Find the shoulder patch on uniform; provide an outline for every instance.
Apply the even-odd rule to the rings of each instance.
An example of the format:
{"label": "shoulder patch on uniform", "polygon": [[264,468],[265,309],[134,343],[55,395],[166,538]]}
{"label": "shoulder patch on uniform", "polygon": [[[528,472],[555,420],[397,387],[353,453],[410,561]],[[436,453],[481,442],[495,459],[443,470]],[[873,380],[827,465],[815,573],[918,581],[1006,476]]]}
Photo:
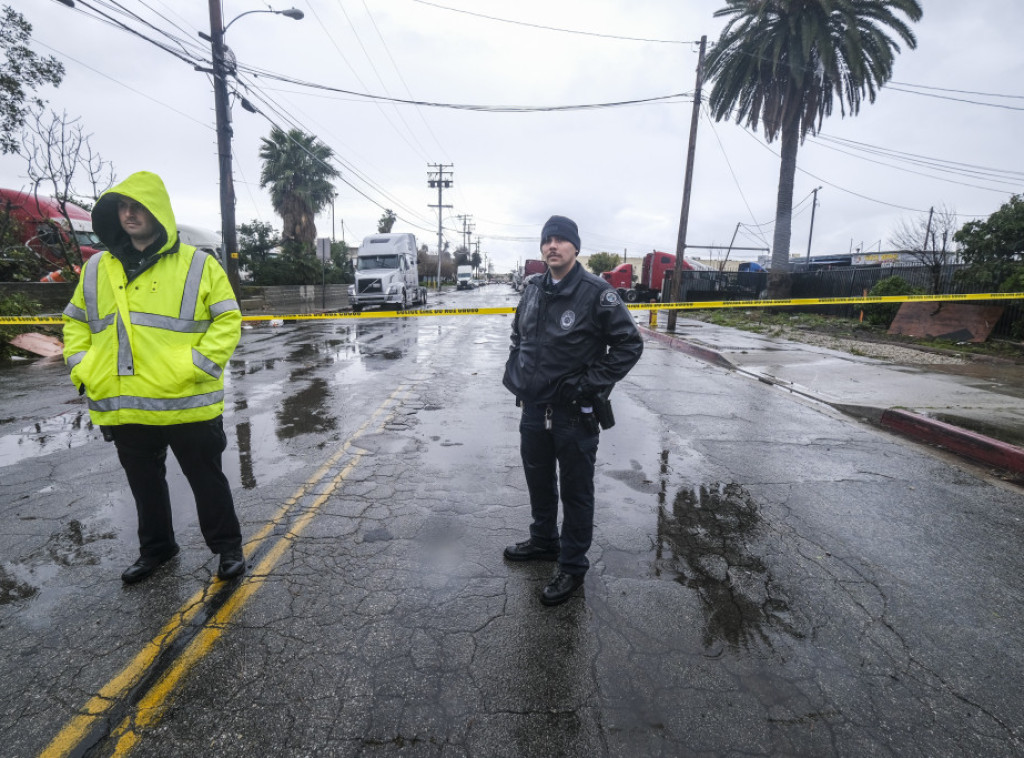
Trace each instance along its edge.
{"label": "shoulder patch on uniform", "polygon": [[605,307],[613,307],[619,305],[621,302],[617,292],[613,290],[607,290],[601,295],[600,304]]}

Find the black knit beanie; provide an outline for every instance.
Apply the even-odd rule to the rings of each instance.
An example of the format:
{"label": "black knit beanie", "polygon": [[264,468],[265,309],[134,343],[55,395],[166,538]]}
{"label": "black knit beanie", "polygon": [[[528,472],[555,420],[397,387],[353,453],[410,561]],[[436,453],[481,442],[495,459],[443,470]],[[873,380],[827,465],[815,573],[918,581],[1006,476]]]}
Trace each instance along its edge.
{"label": "black knit beanie", "polygon": [[541,245],[549,236],[557,236],[573,243],[578,253],[581,247],[580,243],[580,239],[577,226],[575,222],[568,218],[563,216],[553,215],[544,225],[541,236]]}

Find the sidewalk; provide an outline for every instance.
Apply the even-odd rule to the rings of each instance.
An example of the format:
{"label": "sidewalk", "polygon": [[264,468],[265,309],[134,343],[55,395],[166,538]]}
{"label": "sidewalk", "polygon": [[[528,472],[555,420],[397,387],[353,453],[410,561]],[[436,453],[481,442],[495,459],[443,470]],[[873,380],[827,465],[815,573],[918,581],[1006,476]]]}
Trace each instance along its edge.
{"label": "sidewalk", "polygon": [[749,375],[758,380],[829,405],[845,413],[920,441],[938,446],[1009,475],[1010,479],[1024,484],[1024,367],[1011,364],[976,362],[960,367],[936,367],[893,363],[679,317],[674,335],[666,331],[667,314],[662,314],[656,327],[640,326],[645,335],[699,359]]}

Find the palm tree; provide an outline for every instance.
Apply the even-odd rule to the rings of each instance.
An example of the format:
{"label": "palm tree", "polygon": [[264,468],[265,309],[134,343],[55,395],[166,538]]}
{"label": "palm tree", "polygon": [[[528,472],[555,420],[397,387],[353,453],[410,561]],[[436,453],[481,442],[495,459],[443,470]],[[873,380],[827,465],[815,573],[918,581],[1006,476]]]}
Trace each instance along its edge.
{"label": "palm tree", "polygon": [[816,134],[837,99],[841,115],[856,115],[864,98],[873,103],[879,88],[891,78],[895,55],[901,48],[886,30],[890,30],[913,50],[917,38],[897,12],[916,22],[923,16],[918,0],[726,0],[727,6],[715,12],[715,17],[732,16],[707,59],[707,78],[715,80],[708,104],[716,122],[732,116],[754,129],[762,122],[767,142],[781,136],[781,161],[772,256],[772,272],[788,272],[794,181],[798,147],[808,133]]}
{"label": "palm tree", "polygon": [[296,241],[311,248],[316,238],[315,215],[331,204],[334,194],[333,186],[330,180],[339,176],[339,172],[329,162],[334,158],[332,149],[318,142],[314,136],[293,128],[286,132],[275,126],[271,131],[269,138],[263,138],[260,153],[263,164],[260,180],[261,187],[270,187],[271,200],[275,210],[283,218],[282,242]]}

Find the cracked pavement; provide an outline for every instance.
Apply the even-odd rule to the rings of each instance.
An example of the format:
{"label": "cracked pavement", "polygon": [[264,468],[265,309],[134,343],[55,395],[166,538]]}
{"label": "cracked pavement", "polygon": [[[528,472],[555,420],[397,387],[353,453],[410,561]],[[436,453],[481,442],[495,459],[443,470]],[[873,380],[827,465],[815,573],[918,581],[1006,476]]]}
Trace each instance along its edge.
{"label": "cracked pavement", "polygon": [[[111,699],[82,742],[97,755],[112,755],[116,729],[135,734],[137,755],[523,756],[1011,756],[1024,754],[1024,584],[1021,579],[1024,494],[971,466],[868,427],[831,410],[650,342],[638,366],[612,395],[617,426],[601,435],[592,569],[580,594],[556,609],[538,602],[552,564],[507,565],[500,550],[525,536],[530,514],[518,454],[517,409],[500,382],[511,318],[486,316],[301,323],[247,330],[229,369],[226,464],[247,540],[268,529],[250,561],[253,591],[232,615],[224,612],[245,585],[210,581],[217,563],[202,543],[180,471],[170,479],[182,554],[141,585],[122,587],[118,574],[136,555],[133,506],[112,448],[90,427],[60,365],[37,363],[0,372],[0,517],[0,731],[6,756],[35,756],[153,640],[166,649],[134,686]],[[216,639],[152,712],[139,705],[200,632]],[[447,306],[515,305],[510,289],[499,285],[443,296]],[[255,567],[280,544],[280,560],[261,575]]]}

